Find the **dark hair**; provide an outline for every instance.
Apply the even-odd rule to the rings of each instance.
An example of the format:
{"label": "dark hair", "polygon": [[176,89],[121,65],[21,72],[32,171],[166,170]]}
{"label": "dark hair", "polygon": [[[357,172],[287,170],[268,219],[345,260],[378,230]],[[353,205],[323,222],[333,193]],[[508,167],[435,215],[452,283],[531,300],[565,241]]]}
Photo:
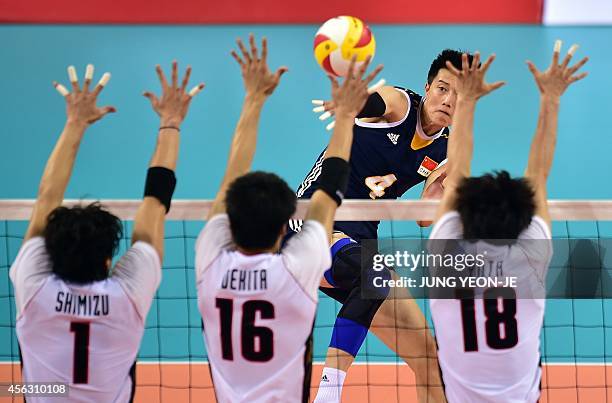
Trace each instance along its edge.
{"label": "dark hair", "polygon": [[272,247],[278,238],[281,231],[296,210],[297,199],[295,194],[289,187],[286,182],[275,174],[258,171],[246,174],[238,178],[229,186],[226,196],[226,207],[230,222],[231,230],[235,244],[242,248],[251,250],[266,249]]}
{"label": "dark hair", "polygon": [[104,209],[98,202],[86,206],[58,207],[49,214],[44,232],[45,245],[51,261],[53,273],[65,281],[78,284],[85,284],[106,279],[109,272],[106,263],[108,259],[113,257],[117,250],[122,234],[122,224],[120,219]]}
{"label": "dark hair", "polygon": [[[465,52],[451,49],[444,49],[433,61],[431,65],[428,73],[427,80],[428,84],[432,83],[434,78],[435,78],[440,70],[446,68],[446,61],[450,61],[452,65],[456,68],[460,70],[462,69],[462,54]],[[468,52],[468,61],[471,65],[473,59],[473,55]]]}
{"label": "dark hair", "polygon": [[535,212],[534,192],[525,178],[512,178],[507,171],[497,171],[492,174],[486,174],[480,177],[465,178],[458,187],[455,208],[459,212],[463,226],[463,239],[501,239],[512,240],[517,239],[520,233],[528,227]]}

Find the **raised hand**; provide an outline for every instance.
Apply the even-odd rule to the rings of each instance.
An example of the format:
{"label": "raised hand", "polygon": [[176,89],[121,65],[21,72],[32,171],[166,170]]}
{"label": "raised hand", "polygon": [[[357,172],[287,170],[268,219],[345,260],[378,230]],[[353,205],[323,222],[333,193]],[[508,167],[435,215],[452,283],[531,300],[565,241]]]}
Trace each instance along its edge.
{"label": "raised hand", "polygon": [[72,88],[72,92],[70,92],[61,84],[54,81],[53,84],[57,91],[66,99],[67,121],[87,125],[91,124],[105,116],[106,114],[116,112],[115,108],[111,106],[100,107],[96,106],[97,97],[110,79],[110,73],[104,73],[104,74],[92,92],[89,89],[93,76],[94,70],[94,66],[88,63],[86,70],[84,84],[82,89],[80,88],[76,71],[75,66],[68,66],[68,73]]}
{"label": "raised hand", "polygon": [[193,97],[203,89],[205,85],[202,82],[194,87],[188,92],[186,90],[191,73],[191,67],[188,65],[180,87],[178,85],[178,69],[177,62],[173,61],[172,65],[171,82],[169,85],[160,64],[155,67],[162,87],[161,99],[151,92],[144,92],[143,95],[150,100],[153,108],[160,117],[162,126],[178,127],[183,121],[188,111],[190,103]]}
{"label": "raised hand", "polygon": [[565,91],[569,85],[585,77],[588,73],[584,72],[578,74],[574,74],[588,61],[588,57],[585,57],[577,63],[571,67],[568,67],[570,60],[579,46],[575,44],[571,46],[561,64],[559,64],[559,58],[562,42],[558,39],[555,43],[553,55],[551,63],[547,70],[543,71],[539,71],[531,61],[526,62],[530,71],[533,75],[540,92],[542,96],[560,97]]}
{"label": "raised hand", "polygon": [[446,68],[457,78],[456,89],[458,96],[467,99],[472,99],[476,100],[485,95],[503,86],[506,83],[502,81],[491,83],[485,83],[485,75],[488,69],[495,58],[494,54],[490,55],[483,65],[480,64],[480,53],[475,51],[473,59],[470,65],[467,54],[462,54],[462,70],[457,70],[450,61],[446,61]]}
{"label": "raised hand", "polygon": [[269,69],[267,62],[267,55],[268,53],[266,37],[262,38],[262,50],[260,55],[257,48],[253,34],[249,34],[250,52],[248,52],[241,39],[237,39],[237,43],[243,57],[239,56],[236,51],[232,50],[231,54],[240,66],[247,96],[261,96],[266,97],[272,94],[279,83],[282,75],[288,71],[287,67],[283,66],[279,68],[273,74]]}
{"label": "raised hand", "polygon": [[[335,114],[335,102],[332,100],[327,101],[321,100],[312,100],[312,104],[314,105],[313,112],[316,113],[321,113],[319,120],[323,121]],[[380,79],[374,84],[368,88],[368,94],[371,95],[386,84],[386,79]],[[334,126],[334,121],[327,125],[327,130],[331,130]]]}
{"label": "raised hand", "polygon": [[341,86],[333,75],[328,76],[332,85],[332,97],[336,115],[347,115],[355,118],[363,108],[369,95],[368,85],[384,67],[381,65],[377,66],[373,71],[364,78],[362,78],[369,65],[371,58],[369,57],[357,68],[355,68],[356,57],[352,57],[347,74]]}

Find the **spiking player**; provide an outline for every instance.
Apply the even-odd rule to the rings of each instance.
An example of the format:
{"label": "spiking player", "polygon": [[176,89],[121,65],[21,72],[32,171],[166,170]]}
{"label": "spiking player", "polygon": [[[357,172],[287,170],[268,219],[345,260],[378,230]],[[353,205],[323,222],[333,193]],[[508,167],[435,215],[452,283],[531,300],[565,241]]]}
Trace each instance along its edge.
{"label": "spiking player", "polygon": [[[346,197],[350,199],[396,199],[414,186],[427,180],[431,173],[445,163],[448,134],[455,107],[456,93],[454,87],[455,77],[446,69],[446,61],[460,68],[461,53],[447,48],[434,59],[428,72],[424,97],[407,89],[386,86],[371,94],[355,121],[353,146],[350,160],[351,172]],[[372,283],[364,274],[371,274],[372,270],[361,272],[361,239],[377,239],[378,221],[334,222],[335,233],[332,246],[333,264],[326,272],[320,290],[343,304],[335,322],[316,402],[339,402],[346,372],[354,360],[370,328],[391,348],[407,361],[416,374],[417,391],[420,401],[440,401],[444,399],[435,358],[436,350],[424,317],[415,302],[409,299],[384,302],[389,290],[365,290],[364,285]],[[299,198],[309,198],[318,187],[321,162],[326,154],[324,150],[296,193]],[[330,116],[335,108],[334,102],[314,101],[323,104],[314,111],[325,111],[323,118]],[[299,221],[290,222],[292,230],[299,230]],[[426,183],[426,195],[433,179]],[[389,271],[382,271],[381,275],[391,277]],[[364,299],[363,292],[371,294]],[[373,320],[380,308],[381,314]]]}
{"label": "spiking player", "polygon": [[[557,133],[557,122],[560,98],[569,85],[585,77],[587,73],[575,74],[589,60],[585,58],[571,67],[567,67],[577,47],[572,45],[563,62],[559,63],[561,43],[557,40],[550,67],[545,71],[540,71],[529,61],[528,66],[540,91],[540,110],[537,127],[531,146],[524,178],[513,179],[506,171],[470,178],[470,168],[473,150],[473,122],[476,103],[479,98],[500,87],[503,83],[486,84],[483,78],[493,59],[492,55],[480,68],[478,52],[471,63],[464,54],[461,69],[448,65],[449,72],[455,77],[458,94],[452,134],[448,147],[449,160],[444,195],[437,213],[438,217],[430,236],[430,249],[439,249],[444,242],[434,240],[464,239],[478,241],[479,251],[488,251],[487,260],[493,262],[507,275],[514,272],[518,278],[534,275],[544,284],[552,253],[550,218],[547,205],[546,184],[553,160]],[[538,402],[541,376],[539,343],[545,304],[542,296],[535,298],[520,297],[522,290],[515,288],[490,288],[486,289],[465,289],[462,299],[431,299],[430,303],[439,349],[439,357],[447,399],[451,403],[488,402],[495,403]]]}
{"label": "spiking player", "polygon": [[274,91],[285,68],[270,72],[266,63],[267,45],[264,38],[260,54],[251,35],[249,52],[240,40],[241,57],[232,52],[241,68],[246,94],[242,111],[234,136],[225,175],[208,217],[208,221],[196,243],[196,275],[199,308],[203,318],[205,338],[217,399],[221,402],[309,402],[312,332],[318,295],[317,290],[323,271],[330,266],[329,244],[334,214],[343,197],[348,179],[353,120],[367,99],[367,85],[381,69],[381,66],[362,79],[368,63],[354,70],[354,59],[349,67],[350,75],[341,86],[332,79],[332,94],[336,103],[337,123],[329,144],[327,157],[323,160],[319,188],[312,196],[302,231],[279,250],[289,220],[296,210],[296,197],[286,183],[274,174],[259,172],[249,173],[256,146],[258,121],[265,101]]}
{"label": "spiking player", "polygon": [[[86,130],[94,122],[115,111],[113,107],[96,107],[97,98],[110,77],[107,72],[92,91],[90,87],[94,67],[88,64],[83,89],[79,86],[76,71],[71,65],[68,70],[73,92],[56,83],[56,88],[65,98],[67,109],[67,121],[43,173],[37,198],[22,246],[10,271],[10,277],[14,285],[17,316],[16,330],[23,359],[23,382],[58,382],[69,384],[69,393],[62,401],[85,402],[127,402],[133,398],[135,387],[135,361],[144,329],[144,322],[161,278],[161,262],[163,254],[164,218],[169,208],[176,180],[174,175],[179,143],[179,127],[186,114],[193,95],[203,88],[203,83],[186,93],[190,71],[188,67],[182,86],[178,86],[176,61],[172,70],[172,83],[168,84],[160,67],[156,69],[162,83],[163,95],[159,100],[152,94],[146,92],[161,120],[157,145],[147,175],[144,197],[135,216],[131,247],[110,272],[112,259],[122,236],[121,220],[105,210],[98,204],[68,208],[60,206],[71,175],[77,152]],[[42,398],[28,397],[28,402],[49,401]]]}

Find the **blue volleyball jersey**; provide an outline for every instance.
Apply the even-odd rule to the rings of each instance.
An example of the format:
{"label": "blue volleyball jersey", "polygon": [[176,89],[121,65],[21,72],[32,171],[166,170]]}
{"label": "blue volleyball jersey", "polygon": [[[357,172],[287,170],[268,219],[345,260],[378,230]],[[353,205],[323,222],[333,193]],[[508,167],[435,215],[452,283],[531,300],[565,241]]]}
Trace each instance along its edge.
{"label": "blue volleyball jersey", "polygon": [[[395,88],[408,98],[408,111],[401,121],[390,123],[367,123],[356,119],[350,161],[351,170],[345,199],[397,199],[412,187],[426,180],[430,173],[446,159],[448,137],[449,129],[445,128],[430,137],[421,130],[420,113],[423,98],[419,95],[407,89]],[[379,221],[335,221],[334,230],[341,231],[355,240],[368,239],[376,239]],[[323,160],[325,156],[324,150],[298,189],[297,194],[298,198],[310,198],[317,188]],[[291,222],[290,227],[295,230],[300,226],[297,222]]]}

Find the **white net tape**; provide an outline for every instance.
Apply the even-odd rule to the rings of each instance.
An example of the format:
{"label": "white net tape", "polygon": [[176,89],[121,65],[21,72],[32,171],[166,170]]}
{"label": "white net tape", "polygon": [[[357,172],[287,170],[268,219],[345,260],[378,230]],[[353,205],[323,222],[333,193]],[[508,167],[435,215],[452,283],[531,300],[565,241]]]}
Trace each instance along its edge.
{"label": "white net tape", "polygon": [[[345,200],[335,216],[338,221],[412,220],[433,220],[438,201],[410,200]],[[549,207],[552,220],[559,221],[595,221],[612,220],[612,200],[549,200]],[[174,200],[170,211],[167,220],[204,220],[212,204],[213,200]],[[0,200],[0,220],[29,220],[35,200],[30,199],[8,200]],[[103,205],[120,218],[126,220],[133,219],[141,200],[102,200]],[[308,201],[299,201],[295,218],[303,218],[308,206]],[[81,199],[83,200],[66,200],[64,205],[87,204],[97,200]]]}

